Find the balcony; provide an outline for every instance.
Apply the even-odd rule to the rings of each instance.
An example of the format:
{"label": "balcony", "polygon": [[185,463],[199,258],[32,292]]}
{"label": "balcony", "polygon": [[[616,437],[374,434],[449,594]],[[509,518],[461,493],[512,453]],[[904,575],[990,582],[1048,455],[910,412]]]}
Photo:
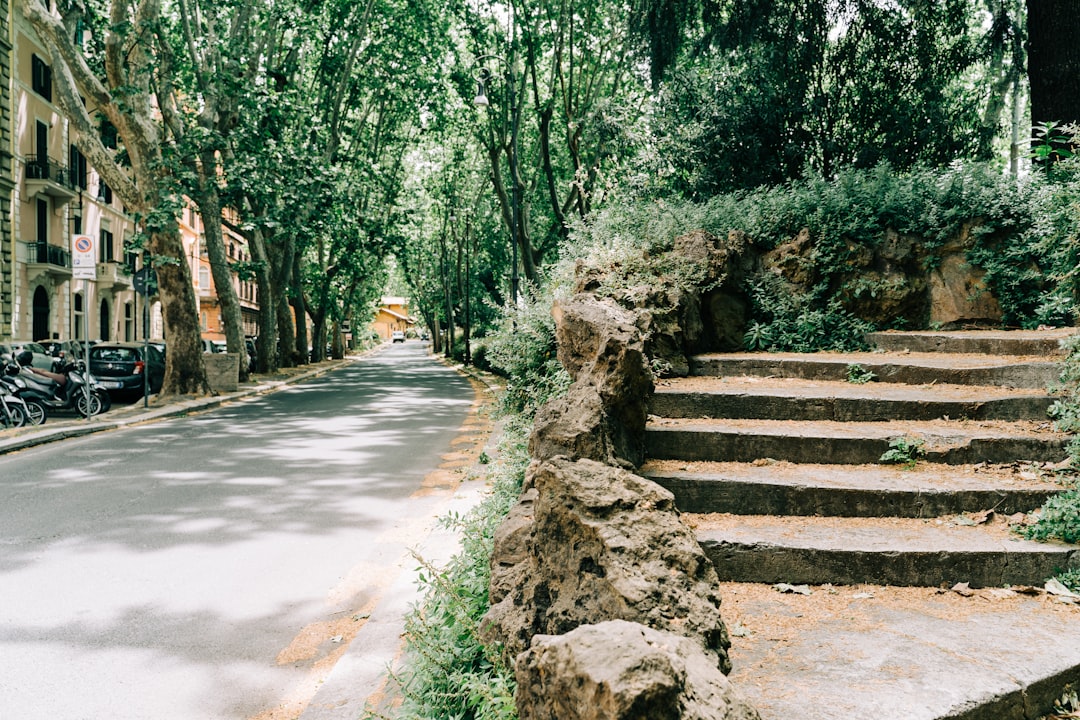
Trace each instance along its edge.
{"label": "balcony", "polygon": [[58,246],[45,242],[19,243],[21,249],[19,260],[27,265],[28,280],[32,281],[42,275],[47,276],[58,282],[72,278],[72,273],[70,253]]}
{"label": "balcony", "polygon": [[25,160],[25,178],[27,195],[29,200],[39,194],[43,194],[65,203],[75,198],[78,191],[73,185],[71,176],[67,167],[52,159],[47,157],[39,159],[37,155],[28,155]]}
{"label": "balcony", "polygon": [[110,287],[115,292],[131,289],[133,285],[133,280],[128,267],[123,263],[117,261],[97,262],[96,270],[98,287],[105,289]]}

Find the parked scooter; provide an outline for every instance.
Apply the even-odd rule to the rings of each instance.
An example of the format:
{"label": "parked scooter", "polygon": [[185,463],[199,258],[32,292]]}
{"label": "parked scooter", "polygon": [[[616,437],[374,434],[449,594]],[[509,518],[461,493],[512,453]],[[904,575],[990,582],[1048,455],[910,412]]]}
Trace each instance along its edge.
{"label": "parked scooter", "polygon": [[[17,365],[8,367],[8,375],[26,386],[19,393],[26,402],[35,401],[43,406],[48,412],[72,410],[85,417],[103,412],[111,405],[108,394],[87,371],[82,360],[66,363],[55,373],[31,367],[32,354],[24,350],[16,357]],[[89,380],[90,392],[88,396],[85,387]]]}
{"label": "parked scooter", "polygon": [[22,427],[28,423],[30,413],[24,400],[19,396],[19,392],[5,383],[0,382],[0,422],[4,427],[13,428]]}

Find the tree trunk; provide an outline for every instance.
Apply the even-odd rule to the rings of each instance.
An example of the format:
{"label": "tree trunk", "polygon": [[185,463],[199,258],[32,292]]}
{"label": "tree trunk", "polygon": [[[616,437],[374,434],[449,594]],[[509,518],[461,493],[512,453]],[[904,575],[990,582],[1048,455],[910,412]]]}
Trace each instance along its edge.
{"label": "tree trunk", "polygon": [[278,328],[276,312],[277,304],[277,293],[271,279],[271,265],[268,255],[265,236],[261,229],[255,228],[250,235],[249,244],[254,262],[259,304],[259,323],[258,336],[256,342],[257,372],[269,373],[276,372],[280,366],[280,357],[278,343]]}
{"label": "tree trunk", "polygon": [[1080,17],[1075,0],[1027,0],[1028,24],[1028,72],[1031,101],[1031,116],[1033,124],[1050,122],[1065,123],[1080,123],[1080,43],[1076,42],[1080,34]]}
{"label": "tree trunk", "polygon": [[161,302],[165,337],[168,343],[162,394],[209,394],[211,390],[207,382],[204,367],[197,315],[194,310],[195,299],[190,268],[186,262],[178,227],[151,234],[149,245],[152,254],[172,258],[178,258],[177,262],[157,266],[156,271]]}
{"label": "tree trunk", "polygon": [[199,172],[199,190],[196,202],[203,220],[205,243],[210,263],[212,276],[222,315],[228,352],[237,354],[241,357],[239,377],[242,382],[248,379],[248,367],[241,308],[233,283],[232,273],[227,256],[222,229],[222,210],[216,180],[217,159],[215,151],[202,151]]}
{"label": "tree trunk", "polygon": [[302,284],[302,277],[300,265],[300,253],[294,251],[292,255],[293,266],[292,275],[295,291],[292,295],[291,302],[295,311],[296,345],[297,365],[307,364],[310,360],[310,351],[308,347],[309,338],[307,313]]}

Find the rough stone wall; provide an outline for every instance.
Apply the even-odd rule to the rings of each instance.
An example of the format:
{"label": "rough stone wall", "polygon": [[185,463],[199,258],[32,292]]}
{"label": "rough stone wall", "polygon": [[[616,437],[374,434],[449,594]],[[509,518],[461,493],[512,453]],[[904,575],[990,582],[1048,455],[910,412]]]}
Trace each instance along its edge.
{"label": "rough stone wall", "polygon": [[[520,720],[547,718],[595,718],[635,720],[647,718],[757,718],[727,681],[729,638],[721,616],[716,573],[688,527],[681,523],[670,492],[630,471],[643,460],[647,403],[653,387],[641,333],[642,314],[584,292],[555,307],[559,358],[574,381],[567,395],[540,410],[529,445],[532,461],[520,499],[496,533],[490,589],[491,607],[480,626],[486,640],[502,643],[507,659],[516,659],[517,703]],[[608,621],[623,621],[617,628],[627,641],[609,633]],[[612,656],[618,656],[620,669],[610,676]]]}

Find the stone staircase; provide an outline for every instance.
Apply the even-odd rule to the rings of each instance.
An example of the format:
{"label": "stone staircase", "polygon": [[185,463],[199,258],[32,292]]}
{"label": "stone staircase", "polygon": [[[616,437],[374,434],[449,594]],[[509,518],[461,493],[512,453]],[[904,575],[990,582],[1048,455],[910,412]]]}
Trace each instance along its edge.
{"label": "stone staircase", "polygon": [[[1033,510],[1062,488],[1052,469],[1065,458],[1066,437],[1054,431],[1046,415],[1061,361],[1059,341],[1071,331],[1059,331],[879,333],[870,338],[878,352],[847,354],[709,354],[692,359],[692,377],[658,383],[646,435],[647,461],[640,472],[668,488],[724,581],[739,613],[737,627],[757,627],[734,639],[733,658],[747,644],[746,665],[732,674],[761,691],[756,699],[765,719],[876,717],[888,696],[900,704],[884,716],[906,718],[1029,718],[1071,679],[1080,682],[1080,610],[1005,589],[1010,586],[1040,586],[1062,568],[1080,566],[1080,547],[1028,541],[1009,531],[1008,516]],[[943,606],[970,618],[979,609],[984,632],[995,635],[988,645],[1052,633],[1043,646],[1056,657],[1047,666],[1033,660],[1006,677],[971,683],[977,669],[1008,659],[962,641]],[[851,652],[866,652],[866,634],[852,631],[844,617],[870,619],[887,640],[876,636],[878,663],[851,665]],[[840,687],[807,675],[791,677],[792,669],[808,665],[807,642],[814,642],[813,665],[833,663],[847,671],[821,670],[825,677],[846,678]],[[879,462],[899,438],[923,451],[915,465]],[[785,695],[775,686],[785,678],[801,688]],[[795,587],[801,597],[783,596],[772,587]],[[948,679],[965,668],[971,677],[949,684]],[[1050,651],[1058,637],[1069,638],[1067,648]],[[945,668],[924,658],[949,655]],[[810,620],[828,618],[828,632]],[[941,640],[953,636],[965,649]],[[978,597],[992,609],[970,604]],[[912,681],[925,685],[912,695]]]}

